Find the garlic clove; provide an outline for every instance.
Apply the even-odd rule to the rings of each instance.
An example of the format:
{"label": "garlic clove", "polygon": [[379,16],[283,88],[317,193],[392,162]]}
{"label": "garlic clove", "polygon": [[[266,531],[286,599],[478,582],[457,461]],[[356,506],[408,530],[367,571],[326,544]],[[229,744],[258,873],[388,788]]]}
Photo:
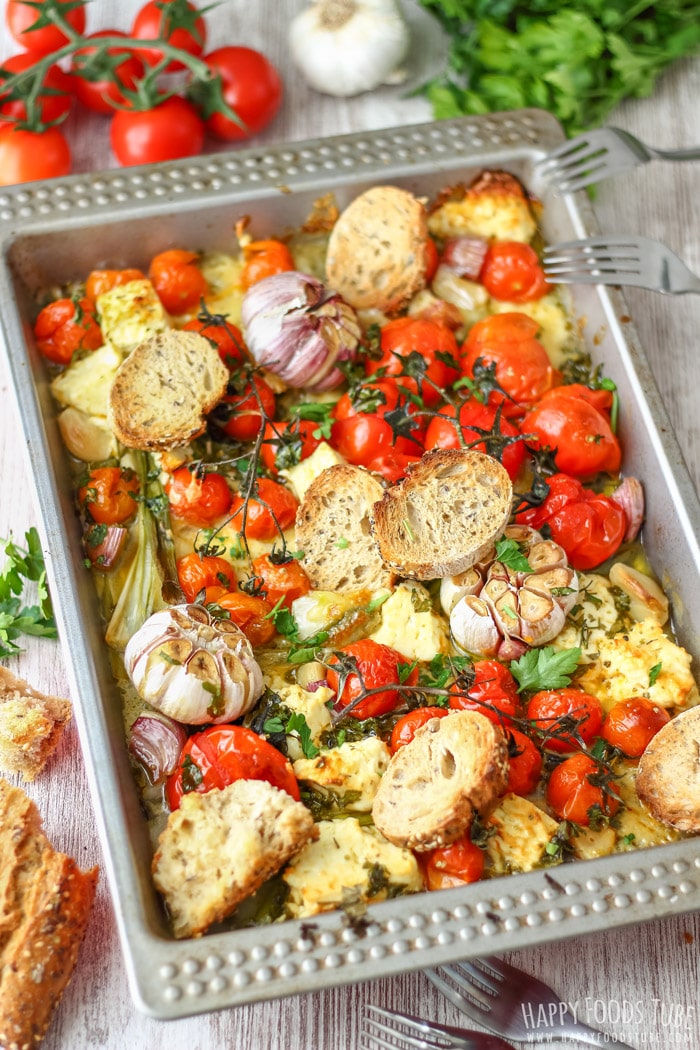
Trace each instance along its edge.
{"label": "garlic clove", "polygon": [[471,595],[465,595],[455,605],[450,615],[450,628],[455,645],[463,651],[484,656],[494,656],[502,640],[500,632],[487,603],[478,597]]}
{"label": "garlic clove", "polygon": [[624,536],[624,542],[630,542],[635,539],[642,525],[645,509],[645,500],[643,486],[638,479],[631,477],[625,477],[619,487],[611,495],[612,499],[622,507],[626,514],[628,523],[626,532]]}
{"label": "garlic clove", "polygon": [[545,572],[528,576],[525,583],[528,589],[534,592],[547,595],[554,598],[566,615],[577,602],[579,594],[579,582],[577,572],[570,568],[558,567]]}
{"label": "garlic clove", "polygon": [[440,600],[441,606],[446,615],[450,615],[458,601],[466,595],[475,595],[479,593],[483,584],[483,575],[473,567],[455,576],[442,578],[440,586]]}
{"label": "garlic clove", "polygon": [[557,636],[565,626],[566,615],[561,607],[551,596],[535,592],[525,585],[520,590],[518,596],[518,604],[520,616],[520,632],[514,632],[525,642],[529,645],[541,645]]}
{"label": "garlic clove", "polygon": [[528,560],[534,573],[538,573],[555,568],[566,568],[568,564],[567,555],[560,545],[550,540],[541,540],[532,546],[527,555]]}
{"label": "garlic clove", "polygon": [[612,584],[622,590],[630,599],[630,615],[637,621],[653,618],[662,626],[667,622],[669,613],[669,601],[657,583],[649,576],[621,562],[617,562],[610,568],[609,579]]}

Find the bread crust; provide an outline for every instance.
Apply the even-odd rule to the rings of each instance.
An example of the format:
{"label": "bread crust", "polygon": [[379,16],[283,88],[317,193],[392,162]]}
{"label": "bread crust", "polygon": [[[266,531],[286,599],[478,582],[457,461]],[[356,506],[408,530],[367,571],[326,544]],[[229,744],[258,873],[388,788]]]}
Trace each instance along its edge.
{"label": "bread crust", "polygon": [[639,798],[659,821],[685,832],[700,832],[700,705],[679,713],[656,734],[640,758],[635,781],[635,787]]}
{"label": "bread crust", "polygon": [[0,665],[0,768],[9,772],[20,773],[25,781],[31,781],[41,772],[58,745],[64,730],[73,715],[70,700],[42,693]]}
{"label": "bread crust", "polygon": [[380,783],[373,805],[372,813],[375,826],[391,843],[418,851],[431,850],[454,842],[466,832],[476,811],[482,810],[506,790],[508,771],[508,749],[504,731],[478,712],[454,711],[443,718],[434,718],[418,729],[412,741],[394,754]]}

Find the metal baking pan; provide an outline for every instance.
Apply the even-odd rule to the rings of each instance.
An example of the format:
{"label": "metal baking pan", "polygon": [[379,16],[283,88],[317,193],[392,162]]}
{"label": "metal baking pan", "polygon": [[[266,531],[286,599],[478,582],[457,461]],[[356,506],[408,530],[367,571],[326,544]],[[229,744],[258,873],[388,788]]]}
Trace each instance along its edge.
{"label": "metal baking pan", "polygon": [[[79,528],[71,498],[68,471],[43,364],[31,341],[37,293],[100,266],[146,266],[151,255],[168,247],[231,248],[235,220],[246,213],[260,236],[300,223],[318,196],[333,190],[341,207],[372,183],[394,183],[429,196],[448,183],[470,179],[483,167],[502,167],[514,173],[544,201],[543,234],[549,242],[598,233],[586,196],[552,198],[533,175],[533,163],[565,137],[556,120],[539,110],[526,110],[246,150],[149,167],[67,178],[10,189],[0,194],[0,309],[3,338],[27,443],[48,552],[48,567],[82,743],[132,990],[139,1008],[164,1020],[385,975],[478,954],[497,952],[700,908],[700,858],[695,840],[481,882],[463,888],[402,898],[372,906],[361,929],[350,925],[343,912],[176,942],[171,934],[150,874],[151,846],[126,751],[119,702],[103,640],[93,583],[83,567]],[[648,497],[644,537],[648,553],[672,601],[678,640],[699,660],[700,584],[700,506],[621,296],[611,289],[573,288],[573,303],[593,356],[618,385],[622,402],[621,432],[628,469],[643,480]]]}

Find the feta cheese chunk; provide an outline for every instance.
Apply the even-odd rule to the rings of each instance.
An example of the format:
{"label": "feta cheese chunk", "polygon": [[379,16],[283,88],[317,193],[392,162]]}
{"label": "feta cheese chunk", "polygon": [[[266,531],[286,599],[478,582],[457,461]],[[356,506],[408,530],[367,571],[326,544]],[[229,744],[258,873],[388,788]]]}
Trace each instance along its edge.
{"label": "feta cheese chunk", "polygon": [[154,333],[162,331],[170,327],[170,322],[163,306],[151,282],[146,279],[129,282],[113,288],[97,297],[97,308],[100,325],[104,338],[123,355],[128,353],[138,344]]}
{"label": "feta cheese chunk", "polygon": [[287,480],[295,496],[301,501],[313,481],[328,468],[336,465],[345,463],[345,459],[325,442],[321,442],[311,455],[294,466],[280,470],[280,476]]}
{"label": "feta cheese chunk", "polygon": [[83,357],[75,358],[70,365],[51,382],[51,391],[55,399],[64,407],[70,406],[90,416],[106,419],[108,415],[110,390],[118,368],[121,362],[121,355],[113,346],[106,344]]}
{"label": "feta cheese chunk", "polygon": [[293,763],[294,773],[298,780],[340,796],[350,795],[357,796],[343,805],[346,809],[361,812],[370,812],[382,776],[386,770],[391,756],[387,745],[377,737],[370,736],[360,740],[345,743],[338,747],[324,751],[313,759],[302,758]]}
{"label": "feta cheese chunk", "polygon": [[496,832],[487,839],[486,848],[494,874],[530,871],[541,862],[547,844],[557,830],[558,825],[556,821],[532,802],[514,794],[509,793],[502,798],[484,822],[487,828],[494,828]]}
{"label": "feta cheese chunk", "polygon": [[375,642],[386,645],[396,650],[409,660],[429,661],[437,654],[447,654],[452,651],[446,622],[433,610],[430,597],[426,589],[419,584],[407,582],[399,584],[381,607],[382,625],[370,636]]}

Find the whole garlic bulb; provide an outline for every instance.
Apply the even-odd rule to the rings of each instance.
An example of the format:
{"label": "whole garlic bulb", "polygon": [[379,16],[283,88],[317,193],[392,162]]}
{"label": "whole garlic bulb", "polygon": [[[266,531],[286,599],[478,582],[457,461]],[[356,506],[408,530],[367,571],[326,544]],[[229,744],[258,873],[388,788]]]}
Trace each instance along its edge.
{"label": "whole garlic bulb", "polygon": [[351,96],[374,89],[383,83],[398,82],[402,76],[396,70],[407,54],[410,42],[409,30],[394,0],[317,0],[293,19],[290,26],[289,40],[292,57],[312,87],[321,92],[341,97]]}
{"label": "whole garlic bulb", "polygon": [[186,724],[225,723],[241,717],[253,706],[263,691],[263,676],[248,640],[236,625],[227,620],[212,618],[205,608],[195,605],[177,605],[153,614],[129,640],[124,655],[125,668],[139,695],[152,706],[171,718]]}

